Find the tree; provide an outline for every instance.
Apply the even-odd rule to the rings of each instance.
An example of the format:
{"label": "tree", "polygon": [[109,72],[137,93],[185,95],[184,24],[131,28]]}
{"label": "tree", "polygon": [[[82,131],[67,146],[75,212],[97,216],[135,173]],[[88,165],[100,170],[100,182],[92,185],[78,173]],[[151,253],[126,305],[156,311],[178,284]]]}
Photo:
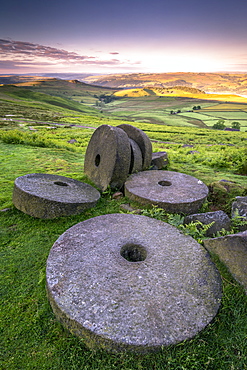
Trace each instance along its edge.
{"label": "tree", "polygon": [[221,119],[216,122],[218,123],[215,123],[212,127],[213,129],[224,130],[225,126],[224,122],[226,122],[222,119]]}
{"label": "tree", "polygon": [[235,122],[231,122],[233,123],[231,124],[233,129],[241,130],[240,129],[240,123],[236,121],[233,121]]}

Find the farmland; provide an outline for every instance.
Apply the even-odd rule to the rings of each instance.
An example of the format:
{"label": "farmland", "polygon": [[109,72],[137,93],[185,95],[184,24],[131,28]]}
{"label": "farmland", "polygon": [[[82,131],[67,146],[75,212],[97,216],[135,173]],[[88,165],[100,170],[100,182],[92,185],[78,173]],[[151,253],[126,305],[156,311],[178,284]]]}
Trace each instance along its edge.
{"label": "farmland", "polygon": [[[247,108],[247,104],[201,100],[190,97],[160,96],[153,95],[140,97],[115,99],[108,103],[93,96],[103,92],[94,90],[87,104],[76,101],[79,95],[68,94],[67,98],[56,94],[53,80],[53,95],[38,91],[38,87],[0,86],[0,206],[1,304],[1,338],[2,344],[1,363],[2,369],[57,369],[138,370],[142,369],[173,370],[212,370],[216,369],[233,370],[246,370],[247,359],[246,332],[247,299],[244,290],[231,276],[224,265],[213,255],[213,260],[220,272],[223,284],[223,297],[220,310],[213,322],[195,337],[177,345],[164,348],[158,353],[139,356],[131,353],[110,354],[103,350],[95,352],[88,349],[83,340],[73,336],[58,323],[47,300],[45,285],[45,274],[46,262],[50,249],[59,236],[70,227],[77,223],[103,214],[124,212],[120,206],[130,202],[126,197],[116,200],[112,199],[113,191],[107,190],[95,207],[78,215],[49,220],[36,219],[15,209],[12,202],[12,192],[15,178],[30,173],[44,173],[57,174],[90,183],[83,170],[85,152],[89,141],[95,129],[103,124],[116,126],[122,123],[129,123],[143,130],[151,140],[153,151],[167,151],[169,160],[167,170],[187,173],[203,181],[210,189],[209,196],[201,211],[223,210],[231,216],[231,204],[237,195],[247,195],[247,135],[244,115]],[[230,124],[233,120],[241,122],[241,132],[214,130],[209,127],[222,116]],[[169,216],[156,209],[141,207],[141,213],[167,221]],[[130,203],[135,209],[141,205]],[[182,111],[171,115],[171,110]],[[193,111],[193,105],[202,109]]]}

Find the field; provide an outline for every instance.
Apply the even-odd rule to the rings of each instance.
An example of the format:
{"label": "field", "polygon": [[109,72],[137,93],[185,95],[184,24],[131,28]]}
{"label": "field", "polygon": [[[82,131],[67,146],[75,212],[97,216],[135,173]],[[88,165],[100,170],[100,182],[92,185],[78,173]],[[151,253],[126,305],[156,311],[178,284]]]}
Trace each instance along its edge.
{"label": "field", "polygon": [[[195,337],[174,346],[164,348],[156,354],[138,355],[128,353],[110,354],[104,351],[92,351],[87,348],[82,339],[78,339],[65,330],[56,320],[47,299],[45,287],[45,275],[46,261],[51,247],[58,237],[71,226],[86,219],[103,214],[123,212],[121,204],[130,202],[125,196],[119,200],[112,200],[112,191],[105,191],[96,207],[76,216],[63,217],[53,220],[35,219],[15,209],[12,202],[13,185],[15,178],[29,173],[47,173],[63,175],[82,181],[90,183],[83,172],[85,150],[94,130],[103,123],[115,126],[127,121],[103,108],[103,113],[91,106],[58,97],[43,95],[35,90],[31,93],[20,87],[0,88],[0,226],[0,244],[1,266],[0,284],[1,294],[0,310],[1,334],[1,349],[0,368],[4,370],[30,369],[107,370],[119,369],[124,370],[221,370],[247,370],[247,298],[243,289],[231,276],[216,256],[212,257],[221,274],[223,283],[223,298],[219,312],[213,322]],[[212,112],[210,103],[176,98],[147,97],[146,106],[151,109],[153,104],[160,120],[159,124],[150,123],[151,118],[146,117],[146,122],[143,122],[141,112],[138,121],[128,123],[142,129],[151,139],[153,151],[166,151],[170,160],[167,169],[190,174],[205,182],[210,187],[210,195],[201,212],[222,209],[230,215],[232,202],[236,195],[247,195],[246,177],[247,173],[247,131],[233,132],[213,130],[203,125],[183,126],[183,122],[187,122],[194,118],[183,116],[187,106],[202,105],[198,115],[210,117],[210,113],[227,112],[228,103]],[[135,114],[135,110],[145,111],[145,102],[136,100],[121,99],[104,105],[112,109],[120,109],[122,104],[126,104],[125,112]],[[154,209],[142,207],[142,213],[166,221],[173,217]],[[164,124],[160,111],[166,111],[172,123]],[[228,181],[229,189],[214,186],[222,179]],[[174,116],[168,112],[173,109],[181,109],[182,113]],[[239,105],[235,105],[236,111],[241,113]],[[178,125],[175,125],[173,119],[177,119]],[[136,204],[130,204],[134,207],[141,207]]]}

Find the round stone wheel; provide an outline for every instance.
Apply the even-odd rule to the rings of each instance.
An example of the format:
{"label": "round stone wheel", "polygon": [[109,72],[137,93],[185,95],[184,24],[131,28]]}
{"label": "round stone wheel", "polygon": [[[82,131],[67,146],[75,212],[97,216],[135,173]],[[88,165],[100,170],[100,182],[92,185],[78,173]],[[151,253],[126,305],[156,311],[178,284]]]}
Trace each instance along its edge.
{"label": "round stone wheel", "polygon": [[125,183],[125,195],[131,200],[136,201],[142,204],[148,204],[155,205],[166,210],[168,212],[189,214],[196,213],[202,205],[208,194],[208,188],[203,182],[189,175],[181,173],[169,171],[154,170],[152,171],[144,171],[130,176]]}
{"label": "round stone wheel", "polygon": [[178,229],[164,222],[144,216],[129,214],[110,214],[92,218],[73,226],[60,236],[51,249],[47,262],[46,276],[48,299],[57,318],[72,333],[84,339],[85,344],[94,349],[102,348],[109,351],[116,352],[125,350],[143,353],[158,350],[163,346],[174,344],[194,336],[212,321],[218,310],[221,298],[221,278],[205,249],[191,237],[183,235]]}
{"label": "round stone wheel", "polygon": [[85,156],[84,169],[85,174],[89,177],[100,190],[105,191],[109,185],[112,188],[121,188],[126,180],[129,172],[131,160],[131,150],[129,140],[127,134],[119,128],[107,125],[103,125],[95,130],[88,145]]}
{"label": "round stone wheel", "polygon": [[89,208],[95,206],[100,197],[100,193],[90,185],[67,177],[49,174],[42,174],[29,174],[16,178],[14,185],[13,196],[13,202],[16,208],[25,213],[34,217],[45,219],[50,219],[58,217],[78,214]]}
{"label": "round stone wheel", "polygon": [[142,171],[142,154],[140,149],[138,145],[134,140],[130,139],[129,140],[131,148],[131,160],[129,172],[130,174],[133,173],[137,172]]}
{"label": "round stone wheel", "polygon": [[142,170],[148,169],[150,167],[152,158],[152,145],[150,140],[146,134],[141,130],[135,127],[128,124],[122,124],[116,127],[123,129],[121,130],[125,131],[129,138],[135,141],[138,145],[142,153]]}

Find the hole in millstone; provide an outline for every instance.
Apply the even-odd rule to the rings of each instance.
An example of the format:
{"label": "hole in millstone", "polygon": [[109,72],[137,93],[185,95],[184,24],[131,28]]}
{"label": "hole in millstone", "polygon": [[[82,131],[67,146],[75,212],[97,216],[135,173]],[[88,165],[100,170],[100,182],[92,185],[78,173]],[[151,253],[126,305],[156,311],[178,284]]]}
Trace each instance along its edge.
{"label": "hole in millstone", "polygon": [[172,185],[170,181],[162,180],[163,181],[159,181],[158,184],[161,186],[171,186]]}
{"label": "hole in millstone", "polygon": [[146,249],[142,246],[137,244],[129,243],[130,244],[125,244],[125,245],[121,247],[120,253],[123,258],[130,262],[137,262],[144,261],[146,258],[147,254]]}
{"label": "hole in millstone", "polygon": [[68,186],[68,184],[64,182],[59,181],[55,181],[54,184],[60,186]]}
{"label": "hole in millstone", "polygon": [[95,158],[95,166],[98,167],[100,163],[101,158],[99,154],[97,154]]}

